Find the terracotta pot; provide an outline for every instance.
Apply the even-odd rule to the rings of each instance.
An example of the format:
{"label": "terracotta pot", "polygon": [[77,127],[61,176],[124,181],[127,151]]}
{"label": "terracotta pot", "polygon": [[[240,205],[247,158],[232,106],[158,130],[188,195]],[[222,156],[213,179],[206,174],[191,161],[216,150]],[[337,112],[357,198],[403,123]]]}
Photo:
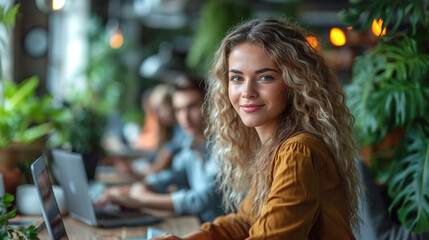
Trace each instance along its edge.
{"label": "terracotta pot", "polygon": [[0,170],[10,170],[16,167],[17,166],[18,158],[18,154],[15,149],[6,149],[0,148]]}
{"label": "terracotta pot", "polygon": [[16,168],[20,162],[23,162],[29,160],[34,160],[41,156],[43,152],[45,145],[45,141],[37,141],[32,143],[26,144],[12,143],[8,148],[4,149],[5,148],[0,148],[0,170],[10,170]]}
{"label": "terracotta pot", "polygon": [[0,170],[1,175],[2,173],[5,190],[5,193],[9,193],[13,195],[15,195],[17,186],[20,184],[21,174],[20,170],[17,168],[15,168],[11,170]]}
{"label": "terracotta pot", "polygon": [[18,168],[18,164],[25,161],[30,160],[34,160],[41,156],[45,145],[43,141],[37,141],[32,143],[23,145],[24,144],[13,143],[6,149],[0,147],[0,171],[3,175],[5,187],[5,192],[15,195],[16,188],[19,184],[23,182],[22,174]]}

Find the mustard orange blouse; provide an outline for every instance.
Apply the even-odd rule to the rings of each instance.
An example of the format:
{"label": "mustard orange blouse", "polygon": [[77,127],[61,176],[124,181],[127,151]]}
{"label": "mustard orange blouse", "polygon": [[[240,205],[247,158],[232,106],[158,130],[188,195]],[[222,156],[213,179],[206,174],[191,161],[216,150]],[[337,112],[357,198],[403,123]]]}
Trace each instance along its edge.
{"label": "mustard orange blouse", "polygon": [[256,219],[249,216],[250,204],[252,200],[248,197],[242,202],[239,212],[216,218],[213,223],[204,223],[200,229],[211,234],[212,239],[228,239],[233,240],[246,239],[250,240],[263,239],[301,240],[308,239],[339,239],[344,240],[355,239],[351,229],[342,182],[332,156],[321,140],[308,133],[299,133],[284,142],[276,151],[271,164],[270,173],[271,192],[264,204],[261,216]]}

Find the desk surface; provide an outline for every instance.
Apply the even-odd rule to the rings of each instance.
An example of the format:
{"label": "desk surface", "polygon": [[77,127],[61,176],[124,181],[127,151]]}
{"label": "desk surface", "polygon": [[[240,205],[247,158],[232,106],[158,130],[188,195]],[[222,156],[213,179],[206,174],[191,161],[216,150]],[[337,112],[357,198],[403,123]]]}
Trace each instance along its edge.
{"label": "desk surface", "polygon": [[[184,235],[198,229],[199,227],[199,221],[197,217],[191,216],[181,216],[179,217],[171,217],[167,218],[162,222],[156,224],[145,226],[110,228],[98,228],[89,226],[71,217],[65,217],[64,219],[65,227],[70,240],[95,239],[115,239],[132,238],[145,237],[147,227],[153,227],[180,235]],[[38,237],[42,240],[48,240],[50,239],[45,227],[39,232]]]}

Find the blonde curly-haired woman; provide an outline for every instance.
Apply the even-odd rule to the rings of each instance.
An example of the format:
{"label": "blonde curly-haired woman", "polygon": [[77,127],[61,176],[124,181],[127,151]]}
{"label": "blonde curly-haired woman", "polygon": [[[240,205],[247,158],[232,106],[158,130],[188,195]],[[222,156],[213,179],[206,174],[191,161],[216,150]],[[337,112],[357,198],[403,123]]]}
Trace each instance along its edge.
{"label": "blonde curly-haired woman", "polygon": [[[306,39],[311,34],[285,19],[254,19],[237,27],[224,38],[214,60],[213,77],[209,79],[205,108],[209,119],[208,137],[214,144],[214,155],[219,157],[220,173],[218,177],[224,194],[224,205],[233,213],[218,218],[212,223],[203,224],[200,230],[181,239],[187,239],[342,239],[355,239],[352,229],[358,226],[357,204],[360,193],[358,173],[354,161],[356,152],[352,132],[353,118],[346,106],[341,84],[326,64],[319,49],[314,49]],[[156,239],[180,239],[167,234]]]}

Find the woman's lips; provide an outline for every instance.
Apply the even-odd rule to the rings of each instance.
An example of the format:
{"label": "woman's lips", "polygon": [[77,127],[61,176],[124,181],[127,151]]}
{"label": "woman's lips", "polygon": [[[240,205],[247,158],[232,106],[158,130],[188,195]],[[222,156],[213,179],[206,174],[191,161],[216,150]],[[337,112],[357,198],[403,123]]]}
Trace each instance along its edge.
{"label": "woman's lips", "polygon": [[254,112],[258,110],[264,106],[262,103],[262,105],[254,104],[243,104],[245,105],[240,105],[240,106],[244,112],[249,113]]}

